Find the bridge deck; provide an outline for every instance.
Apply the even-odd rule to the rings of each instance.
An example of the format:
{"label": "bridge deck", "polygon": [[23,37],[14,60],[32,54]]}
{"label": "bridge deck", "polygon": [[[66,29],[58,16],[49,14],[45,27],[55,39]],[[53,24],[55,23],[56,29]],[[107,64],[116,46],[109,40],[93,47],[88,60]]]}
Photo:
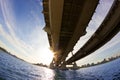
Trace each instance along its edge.
{"label": "bridge deck", "polygon": [[95,11],[97,4],[98,4],[98,0],[90,1],[92,0],[43,0],[43,11],[45,19],[46,25],[44,29],[47,33],[49,41],[50,46],[53,51],[54,51],[55,55],[54,60],[57,65],[61,63],[62,60],[63,62],[66,58],[69,52],[72,51],[74,46],[80,37],[83,36],[86,32],[86,28],[89,22],[90,21],[92,16]]}
{"label": "bridge deck", "polygon": [[78,52],[69,59],[67,60],[65,64],[69,64],[82,58],[90,54],[101,47],[102,46],[114,37],[120,30],[120,1],[116,0],[112,6],[108,14],[101,25],[100,26],[90,39],[87,41],[85,45],[81,48],[80,49]]}

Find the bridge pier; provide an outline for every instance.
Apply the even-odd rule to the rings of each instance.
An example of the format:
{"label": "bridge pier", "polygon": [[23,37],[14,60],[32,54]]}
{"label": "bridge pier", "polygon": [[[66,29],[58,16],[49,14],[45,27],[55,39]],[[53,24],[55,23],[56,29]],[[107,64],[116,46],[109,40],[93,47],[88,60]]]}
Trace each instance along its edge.
{"label": "bridge pier", "polygon": [[[76,63],[77,62],[73,62],[73,69],[77,69],[78,67]],[[71,51],[72,56],[73,56],[73,52]]]}
{"label": "bridge pier", "polygon": [[[67,65],[67,63],[65,61],[61,64],[60,69],[78,69],[78,66],[77,66],[76,62],[71,63],[71,64]],[[71,51],[71,53],[73,57],[73,52]],[[72,67],[69,67],[69,66],[72,66]],[[68,66],[68,67],[67,66]]]}
{"label": "bridge pier", "polygon": [[[73,66],[71,67],[67,67],[67,65],[65,61],[63,62],[59,65],[57,65],[57,62],[56,64],[54,57],[52,61],[50,64],[50,68],[53,69],[64,69],[62,70],[70,68],[71,69],[77,69],[78,67],[76,63],[77,62],[73,62],[72,64],[69,64]],[[72,56],[73,56],[73,52],[71,51]]]}
{"label": "bridge pier", "polygon": [[55,65],[54,58],[50,64],[50,68],[53,69],[55,68]]}

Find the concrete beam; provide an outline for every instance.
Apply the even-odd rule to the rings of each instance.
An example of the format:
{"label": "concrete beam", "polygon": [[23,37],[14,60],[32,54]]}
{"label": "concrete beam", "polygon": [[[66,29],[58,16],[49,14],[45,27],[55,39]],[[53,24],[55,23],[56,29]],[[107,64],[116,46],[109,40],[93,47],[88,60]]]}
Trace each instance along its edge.
{"label": "concrete beam", "polygon": [[86,28],[88,25],[89,21],[90,21],[93,14],[94,13],[97,6],[99,0],[93,0],[95,1],[87,0],[86,0],[84,4],[83,8],[81,12],[81,14],[78,21],[76,28],[72,37],[71,40],[70,40],[68,45],[63,55],[62,56],[62,60],[60,61],[64,61],[66,58],[69,52],[73,50],[73,48],[81,36],[85,35],[86,33]]}
{"label": "concrete beam", "polygon": [[[120,1],[116,0],[115,1],[110,10],[108,14],[101,25],[100,26],[95,33],[95,34],[99,34],[102,39],[98,40],[98,36],[93,35],[86,43],[78,52],[65,62],[67,63],[65,64],[69,64],[82,58],[90,54],[95,51],[101,47],[113,38],[120,30]],[[83,48],[86,52],[86,54],[83,54],[81,50],[83,50]]]}
{"label": "concrete beam", "polygon": [[58,49],[58,47],[59,43],[58,45],[59,41],[59,38],[61,26],[62,16],[63,10],[64,0],[49,0],[49,10],[50,24],[51,33],[52,45],[53,51],[57,51]]}

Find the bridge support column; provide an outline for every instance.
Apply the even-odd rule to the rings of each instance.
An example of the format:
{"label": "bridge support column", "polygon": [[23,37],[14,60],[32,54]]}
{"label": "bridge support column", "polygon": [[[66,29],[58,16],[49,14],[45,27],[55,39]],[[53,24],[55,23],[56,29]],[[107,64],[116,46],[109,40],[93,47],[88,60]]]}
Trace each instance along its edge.
{"label": "bridge support column", "polygon": [[51,69],[55,68],[54,58],[50,64],[50,67]]}
{"label": "bridge support column", "polygon": [[[73,69],[77,69],[78,67],[76,63],[77,62],[73,62]],[[71,51],[72,56],[73,56],[73,52]]]}
{"label": "bridge support column", "polygon": [[62,69],[67,69],[66,65],[63,65],[59,68]]}

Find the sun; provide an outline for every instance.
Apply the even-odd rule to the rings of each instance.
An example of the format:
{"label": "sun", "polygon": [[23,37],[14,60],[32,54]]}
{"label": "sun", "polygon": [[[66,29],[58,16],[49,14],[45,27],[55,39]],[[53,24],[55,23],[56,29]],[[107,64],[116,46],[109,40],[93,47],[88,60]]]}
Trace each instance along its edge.
{"label": "sun", "polygon": [[[31,58],[29,62],[37,64],[37,63],[41,63],[45,65],[49,66],[53,59],[54,55],[54,53],[47,47],[41,47],[43,48],[39,47],[38,49],[33,50],[32,54],[33,53],[31,56],[34,58],[32,59]],[[34,62],[33,60],[34,59]]]}
{"label": "sun", "polygon": [[54,54],[53,53],[49,48],[43,48],[45,49],[41,49],[39,52],[39,53],[37,57],[39,57],[40,64],[41,63],[48,65],[52,62]]}

